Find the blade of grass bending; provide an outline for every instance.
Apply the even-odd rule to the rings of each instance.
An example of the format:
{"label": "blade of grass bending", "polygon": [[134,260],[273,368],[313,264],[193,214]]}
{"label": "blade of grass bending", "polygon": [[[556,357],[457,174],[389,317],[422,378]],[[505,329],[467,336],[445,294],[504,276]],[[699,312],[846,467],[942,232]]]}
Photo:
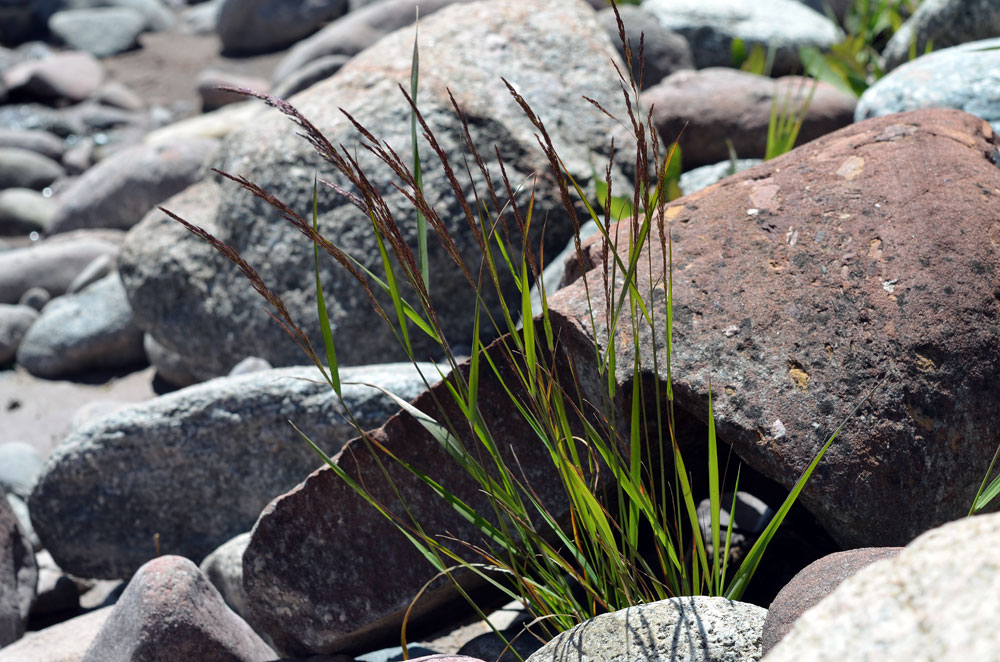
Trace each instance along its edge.
{"label": "blade of grass bending", "polygon": [[[712,399],[711,385],[709,382],[708,393],[708,453],[709,491],[711,526],[711,532],[713,552],[710,581],[712,585],[711,590],[713,595],[721,594],[723,579],[720,572],[719,562],[720,556],[720,513],[721,505],[717,446]],[[730,523],[734,518],[734,512],[730,510]]]}
{"label": "blade of grass bending", "polygon": [[[329,371],[329,375],[324,374],[324,378],[328,381],[338,397],[342,397],[339,368],[336,352],[322,288],[319,261],[319,245],[314,243],[314,263],[317,298],[317,310],[321,326],[322,335],[326,352]],[[318,186],[317,177],[314,175],[313,208],[313,229],[318,232]]]}
{"label": "blade of grass bending", "polygon": [[995,465],[1000,457],[1000,444],[997,449],[975,497],[969,512],[969,516],[973,515],[991,502],[1000,492],[1000,476],[996,477],[987,488],[987,483],[994,470]]}
{"label": "blade of grass bending", "polygon": [[[429,279],[429,265],[427,247],[427,220],[417,207],[416,212],[418,247],[418,254],[420,273],[425,289],[429,292],[430,288]],[[419,7],[416,7],[416,14],[414,40],[410,80],[411,98],[415,107],[417,101],[419,74],[419,52],[418,45],[419,23]],[[416,188],[422,190],[422,172],[417,139],[417,122],[416,113],[412,105],[410,112],[411,126],[411,139],[413,159],[413,177]]]}
{"label": "blade of grass bending", "polygon": [[723,597],[733,600],[740,600],[762,557],[775,533],[803,489],[811,475],[825,454],[847,423],[888,379],[888,374],[875,385],[844,419],[820,449],[798,479],[787,497],[770,522],[746,556]]}

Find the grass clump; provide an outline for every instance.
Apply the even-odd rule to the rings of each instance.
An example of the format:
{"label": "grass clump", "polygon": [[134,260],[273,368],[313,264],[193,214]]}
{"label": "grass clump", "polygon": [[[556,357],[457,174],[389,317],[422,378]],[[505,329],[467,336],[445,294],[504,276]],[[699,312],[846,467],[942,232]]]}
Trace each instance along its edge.
{"label": "grass clump", "polygon": [[[390,326],[410,360],[416,361],[410,334],[422,334],[440,347],[450,370],[444,371],[438,411],[422,411],[396,398],[484,494],[488,507],[480,509],[359,431],[379,466],[400,463],[478,532],[475,539],[455,540],[407,515],[406,495],[394,490],[402,508],[378,500],[363,484],[379,477],[356,480],[311,442],[330,468],[397,527],[435,568],[463,591],[469,576],[524,604],[549,636],[602,612],[681,595],[705,594],[741,598],[774,534],[838,431],[828,439],[738,568],[729,564],[732,527],[720,525],[727,477],[708,399],[707,466],[700,477],[685,463],[671,378],[673,296],[670,236],[664,210],[675,174],[673,149],[661,160],[659,140],[650,118],[638,116],[632,49],[626,44],[627,71],[617,70],[629,115],[623,120],[634,140],[634,180],[622,201],[609,162],[598,188],[603,214],[560,159],[542,120],[508,82],[508,90],[534,128],[567,213],[579,229],[579,207],[598,227],[599,278],[583,278],[587,299],[585,319],[593,343],[582,357],[567,349],[542,287],[542,312],[532,317],[530,289],[546,265],[527,237],[544,219],[534,218],[534,182],[511,182],[501,160],[497,179],[472,140],[462,108],[452,99],[468,150],[468,174],[478,168],[484,190],[463,183],[420,112],[415,96],[420,63],[415,47],[410,90],[400,89],[412,112],[412,131],[428,143],[464,210],[471,229],[482,238],[478,265],[463,259],[420,184],[422,166],[415,145],[410,165],[351,116],[365,148],[392,172],[422,223],[416,255],[402,238],[400,225],[356,157],[332,144],[299,110],[276,98],[255,94],[288,116],[349,186],[330,185],[355,203],[370,221],[384,271],[375,275],[318,230],[315,187],[311,220],[244,178],[221,173],[272,205],[315,245],[317,307],[322,324],[325,355],[322,359],[276,294],[234,250],[197,227],[167,212],[234,261],[275,310],[275,317],[297,341],[340,397],[337,356],[318,268],[323,251],[359,281],[380,320]],[[441,244],[470,285],[469,297],[476,303],[470,357],[461,365],[442,329],[431,298],[425,247],[428,233]],[[480,396],[488,381],[533,433],[531,440],[552,465],[546,468],[560,489],[555,502],[540,498],[539,485],[529,480],[511,439],[485,415]],[[707,533],[698,520],[695,482],[704,479],[711,506]],[[500,282],[512,278],[520,296],[505,301]],[[655,273],[649,255],[658,250],[667,269]],[[581,271],[587,258],[578,234],[574,241]],[[484,305],[490,290],[500,297],[498,311]],[[642,364],[654,365],[655,379],[643,375]],[[464,203],[470,186],[477,206]],[[647,346],[639,342],[644,334],[658,339]],[[616,226],[613,211],[625,217]],[[619,16],[619,38],[626,40]]]}

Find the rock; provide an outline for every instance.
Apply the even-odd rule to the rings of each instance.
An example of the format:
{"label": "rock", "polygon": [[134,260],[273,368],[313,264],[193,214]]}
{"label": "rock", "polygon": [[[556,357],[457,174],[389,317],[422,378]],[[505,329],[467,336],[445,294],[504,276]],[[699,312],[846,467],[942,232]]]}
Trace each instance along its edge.
{"label": "rock", "polygon": [[143,365],[145,358],[142,342],[142,331],[135,325],[123,286],[117,274],[113,272],[79,293],[63,296],[48,304],[23,338],[16,355],[17,362],[33,375],[48,378],[63,377],[91,370]]}
{"label": "rock", "polygon": [[83,662],[166,662],[176,660],[197,660],[205,662],[256,662],[275,658],[274,651],[241,619],[226,606],[218,592],[190,560],[176,556],[164,556],[150,561],[138,570],[84,655]]}
{"label": "rock", "polygon": [[[444,9],[421,22],[420,36],[435,44],[422,54],[420,108],[455,165],[466,158],[460,124],[444,92],[451,85],[465,113],[482,119],[470,123],[473,144],[496,146],[507,156],[507,173],[513,183],[546,166],[532,127],[496,74],[506,72],[545,123],[578,181],[587,182],[592,175],[591,163],[603,160],[614,122],[578,97],[585,92],[624,117],[624,103],[608,61],[616,55],[589,8],[574,1],[562,0],[550,11],[535,11],[535,4],[506,2]],[[227,372],[236,361],[251,353],[279,366],[301,361],[300,351],[261,309],[262,304],[243,276],[225,259],[160,212],[153,212],[131,231],[119,266],[139,321],[164,347],[185,357],[193,374],[208,376]],[[292,314],[320,347],[311,273],[312,246],[287,224],[274,223],[274,210],[230,182],[221,187],[207,179],[163,206],[233,244],[266,280],[276,284]],[[397,32],[350,62],[334,76],[292,99],[334,144],[356,145],[357,131],[335,107],[340,104],[398,151],[409,144],[408,108],[396,85],[408,81],[413,47],[413,30]],[[322,162],[286,118],[270,114],[227,138],[220,156],[220,168],[246,176],[296,209],[309,210],[313,192],[313,174]],[[344,270],[325,260],[321,264],[326,289],[338,294],[330,310],[341,362],[350,366],[378,356],[385,360],[402,355],[396,337],[371,313],[368,299]],[[454,270],[438,241],[428,242],[434,281],[430,291],[446,336],[467,340],[472,332],[467,280]],[[381,271],[381,261],[359,209],[325,188],[319,195],[319,226],[369,268]],[[424,168],[423,190],[442,204],[437,210],[458,242],[457,249],[472,264],[479,264],[479,248],[441,168]],[[554,253],[567,241],[572,225],[551,180],[539,178],[534,194],[534,214],[546,220],[546,254]],[[412,218],[408,200],[388,183],[389,173],[365,153],[359,155],[396,218]],[[441,350],[419,336],[414,338],[417,356],[433,356]],[[553,40],[578,45],[572,50],[547,48]],[[508,295],[517,291],[507,278],[500,285]],[[408,225],[403,232],[415,246],[414,228]],[[497,296],[488,295],[486,305],[495,307]],[[423,158],[435,159],[429,149]]]}
{"label": "rock", "polygon": [[278,98],[285,99],[331,76],[350,60],[352,56],[341,54],[333,54],[319,57],[306,63],[291,73],[274,86],[271,93]]}
{"label": "rock", "polygon": [[[58,53],[41,60],[25,62],[3,73],[4,78],[12,90],[19,91],[33,99],[49,103],[75,103],[85,100],[94,94],[104,79],[104,72],[100,62],[88,52],[72,52]],[[11,80],[24,81],[19,85],[10,85]]]}
{"label": "rock", "polygon": [[[249,529],[268,500],[292,486],[322,462],[287,422],[291,419],[329,453],[334,453],[355,430],[344,418],[329,385],[319,381],[316,367],[300,367],[254,373],[234,378],[223,378],[177,391],[99,419],[71,434],[50,456],[29,500],[35,528],[60,567],[73,575],[103,578],[126,578],[154,555],[156,533],[163,553],[176,553],[198,561],[227,540]],[[425,388],[411,365],[364,366],[343,371],[343,380],[376,383],[407,399]],[[343,396],[363,427],[375,427],[397,409],[390,399],[370,387],[345,384]],[[431,380],[438,374],[432,365],[419,364]]]}
{"label": "rock", "polygon": [[62,166],[39,153],[18,148],[0,148],[0,190],[8,188],[28,188],[40,190],[65,174]]}
{"label": "rock", "polygon": [[136,10],[125,7],[101,7],[85,9],[60,11],[50,17],[48,23],[49,30],[70,48],[87,52],[97,57],[108,57],[130,50],[136,46],[139,34],[145,29],[146,18]]}
{"label": "rock", "polygon": [[347,12],[347,0],[223,0],[218,15],[216,30],[221,40],[224,53],[243,55],[277,50],[289,46],[313,33],[328,21],[335,19]]}
{"label": "rock", "polygon": [[882,547],[857,549],[834,553],[821,558],[800,571],[777,595],[769,607],[762,634],[762,650],[765,655],[789,632],[798,618],[832,592],[846,579],[876,561],[896,556],[902,548],[898,547]]}
{"label": "rock", "polygon": [[35,190],[24,188],[10,188],[0,191],[0,235],[26,235],[32,232],[45,233],[55,215],[56,206],[54,201]]}
{"label": "rock", "polygon": [[837,26],[823,15],[794,0],[761,0],[750,3],[739,0],[644,0],[642,9],[654,14],[663,26],[684,36],[689,42],[697,69],[731,66],[731,43],[736,38],[743,40],[749,50],[757,43],[766,48],[773,45],[775,49],[773,74],[786,74],[801,70],[797,48],[808,46],[824,51],[840,41],[843,35]]}
{"label": "rock", "polygon": [[63,294],[78,274],[98,256],[102,254],[117,255],[121,233],[113,231],[79,231],[55,238],[45,239],[27,247],[17,248],[0,253],[0,303],[14,303],[32,287],[42,287],[55,296]]}
{"label": "rock", "polygon": [[1000,46],[1000,38],[964,44],[922,56],[895,69],[866,90],[859,99],[855,112],[855,121],[921,108],[957,108],[975,115],[991,123],[995,131],[1000,131],[1000,103],[994,94],[1000,82],[1000,50],[990,50]]}
{"label": "rock", "polygon": [[832,10],[833,14],[837,20],[843,23],[851,8],[854,0],[798,0],[823,16],[828,16],[828,10]]}
{"label": "rock", "polygon": [[731,175],[761,164],[762,159],[737,159],[735,163],[729,160],[710,165],[702,166],[688,171],[682,174],[679,181],[679,186],[685,195],[693,193],[712,185]]}
{"label": "rock", "polygon": [[237,376],[265,370],[269,370],[273,368],[267,361],[258,357],[247,357],[235,365],[230,371],[228,376]]}
{"label": "rock", "polygon": [[165,348],[150,334],[146,333],[144,337],[144,349],[148,362],[156,368],[156,377],[175,387],[183,387],[190,386],[204,380],[192,374],[180,355]]}
{"label": "rock", "polygon": [[24,662],[28,660],[35,662],[79,662],[89,645],[110,615],[112,607],[108,606],[79,616],[36,632],[30,632],[16,642],[0,649],[0,662]]}
{"label": "rock", "polygon": [[155,205],[164,201],[196,181],[205,165],[216,154],[217,142],[209,139],[193,139],[177,142],[171,145],[139,145],[125,149],[102,161],[85,173],[57,198],[59,208],[51,226],[51,232],[56,233],[82,228],[107,228],[128,229],[134,225]]}
{"label": "rock", "polygon": [[249,614],[249,609],[243,584],[243,555],[250,538],[250,532],[239,535],[226,542],[208,555],[200,564],[200,570],[216,588],[225,602],[232,610],[243,618],[247,618]]}
{"label": "rock", "polygon": [[68,174],[72,176],[81,175],[93,166],[96,161],[96,146],[94,140],[88,136],[77,140],[73,146],[67,150],[63,158],[63,164]]}
{"label": "rock", "polygon": [[36,448],[30,444],[18,441],[6,441],[0,444],[0,486],[6,492],[11,492],[23,498],[27,498],[33,484],[44,462],[43,458]]}
{"label": "rock", "polygon": [[43,288],[37,287],[33,287],[25,291],[18,300],[18,305],[28,306],[39,312],[52,298],[48,291]]}
{"label": "rock", "polygon": [[31,607],[31,616],[39,616],[71,611],[79,609],[79,593],[76,585],[55,563],[47,551],[43,550],[36,554],[35,558],[38,566],[38,582],[35,598]]}
{"label": "rock", "polygon": [[760,659],[760,636],[767,610],[757,606],[714,597],[692,596],[645,604],[598,616],[558,635],[529,658],[530,662],[574,662],[588,660],[595,662],[635,662],[652,659],[670,660],[676,662],[712,662],[726,660],[749,662]]}
{"label": "rock", "polygon": [[[719,514],[720,532],[723,541],[730,523],[730,509],[734,510],[731,541],[732,548],[746,545],[746,551],[749,551],[749,546],[764,530],[775,514],[774,510],[758,498],[744,491],[736,491],[735,509],[733,506],[734,494],[724,492],[720,497],[720,510]],[[696,510],[698,520],[704,540],[711,546],[712,535],[711,502],[707,497],[699,503]]]}
{"label": "rock", "polygon": [[[750,467],[790,488],[821,446],[868,390],[885,380],[858,416],[848,422],[798,499],[843,547],[899,545],[931,527],[966,513],[1000,436],[1000,387],[991,376],[1000,371],[1000,329],[990,321],[1000,317],[1000,226],[995,221],[995,197],[1000,195],[1000,171],[991,159],[999,142],[988,123],[955,110],[934,109],[884,117],[855,124],[668,205],[674,270],[673,388],[685,416],[704,417],[710,380],[717,433]],[[552,296],[553,332],[571,347],[593,347],[587,310],[603,310],[602,299],[587,303],[581,279]],[[653,247],[638,287],[663,273],[665,259]],[[587,243],[590,264],[601,265],[599,241]],[[591,294],[602,290],[600,269],[590,270]],[[632,347],[628,331],[618,328],[618,347]],[[630,350],[618,353],[618,366],[631,366]],[[650,339],[643,337],[642,360],[651,361]],[[650,304],[657,319],[664,319],[663,300]],[[628,388],[631,370],[621,369],[622,388]],[[578,375],[589,369],[578,361]]]}
{"label": "rock", "polygon": [[222,4],[222,0],[211,0],[186,7],[181,11],[178,29],[182,34],[191,35],[209,35],[214,34],[218,19],[218,14]]}
{"label": "rock", "polygon": [[21,530],[16,518],[8,503],[3,498],[0,502],[0,646],[5,646],[15,641],[23,635],[31,603],[34,597],[37,579],[37,571],[33,549]]}
{"label": "rock", "polygon": [[889,40],[882,52],[882,63],[887,72],[910,60],[911,45],[919,56],[924,54],[928,45],[938,50],[974,41],[988,39],[1000,35],[1000,7],[990,0],[924,0]]}
{"label": "rock", "polygon": [[[626,40],[630,43],[633,55],[633,74],[638,82],[642,70],[642,89],[647,88],[657,83],[673,72],[686,69],[694,69],[694,61],[690,46],[685,38],[679,34],[662,26],[654,15],[640,7],[624,5],[617,7],[625,29]],[[612,42],[618,49],[623,61],[625,60],[625,50],[622,44],[614,11],[609,7],[599,12],[600,21]],[[642,43],[644,66],[640,67],[640,42]]]}
{"label": "rock", "polygon": [[289,77],[314,60],[329,55],[346,55],[352,57],[373,44],[385,35],[412,24],[416,16],[416,9],[419,4],[421,21],[442,8],[457,2],[469,2],[473,0],[383,0],[359,9],[353,10],[313,35],[295,44],[276,67],[272,78],[278,88]]}
{"label": "rock", "polygon": [[27,505],[24,500],[15,494],[11,493],[6,493],[6,500],[14,514],[24,536],[35,551],[41,550],[41,545],[36,533],[32,525]]}
{"label": "rock", "polygon": [[120,82],[116,81],[107,81],[96,91],[95,100],[99,103],[108,106],[131,111],[141,111],[146,108],[146,104],[140,96]]}
{"label": "rock", "polygon": [[[679,138],[684,168],[690,168],[728,160],[729,152],[725,139],[731,140],[738,156],[742,158],[761,158],[765,155],[769,121],[775,94],[779,106],[792,98],[791,107],[798,110],[807,97],[813,81],[799,77],[787,77],[776,80],[732,69],[713,68],[696,71],[683,71],[675,73],[643,92],[640,98],[644,107],[652,108],[654,124],[666,144]],[[802,144],[850,124],[853,120],[856,101],[852,96],[827,83],[819,83],[808,109],[797,143]]]}
{"label": "rock", "polygon": [[247,97],[242,94],[216,89],[221,86],[250,89],[262,93],[268,93],[271,84],[265,79],[254,77],[237,75],[212,69],[206,69],[199,74],[197,80],[197,89],[202,102],[202,111],[211,111],[228,104],[246,101]]}
{"label": "rock", "polygon": [[458,654],[493,662],[514,662],[519,659],[525,660],[540,649],[544,644],[537,638],[527,631],[523,623],[518,623],[503,631],[503,638],[492,632],[487,632],[472,639],[466,643],[459,649]]}
{"label": "rock", "polygon": [[90,285],[105,277],[114,271],[115,267],[113,257],[109,255],[100,255],[84,268],[70,284],[65,292],[68,294],[75,294],[83,290]]}
{"label": "rock", "polygon": [[63,140],[54,134],[45,131],[26,129],[17,130],[0,129],[0,148],[7,147],[14,147],[36,152],[54,161],[60,161],[67,148]]}
{"label": "rock", "polygon": [[992,514],[959,520],[925,533],[905,547],[897,556],[872,563],[847,579],[816,606],[804,613],[766,658],[768,662],[843,660],[910,660],[914,662],[953,659],[990,659],[999,644],[995,615],[1000,607],[1000,574],[993,560],[1000,537],[1000,515]]}
{"label": "rock", "polygon": [[[414,640],[470,615],[467,603],[449,581],[435,581],[435,570],[396,527],[327,467],[312,473],[303,483],[270,503],[257,520],[244,556],[244,584],[254,626],[288,654],[298,655],[369,651],[397,643],[403,617],[418,592],[422,593],[407,621],[407,634]],[[429,533],[440,532],[453,552],[469,560],[482,560],[467,547],[447,540],[479,540],[479,530],[448,507],[440,497],[398,464],[373,457],[367,443],[358,438],[349,441],[334,460],[354,481],[362,480],[376,499],[393,509],[401,508],[397,494],[404,493],[407,512]],[[547,452],[523,417],[512,413],[508,393],[491,378],[481,379],[478,397],[484,427],[492,430],[506,463],[524,470],[522,477],[556,519],[567,514],[566,496]],[[471,478],[413,416],[399,413],[368,435],[371,441],[435,480],[479,513],[493,513],[479,483]],[[439,420],[452,420],[460,437],[467,431],[458,407],[442,382],[413,401],[415,407]],[[514,384],[517,378],[500,354],[498,341],[487,348],[505,383]],[[459,575],[466,591],[474,593],[482,584],[474,577]],[[372,549],[378,549],[378,564],[371,563]],[[566,360],[554,368],[568,371]],[[583,387],[593,397],[598,397],[584,382]]]}
{"label": "rock", "polygon": [[23,305],[0,304],[0,365],[6,365],[14,359],[18,347],[30,327],[37,319],[39,315],[36,309]]}
{"label": "rock", "polygon": [[217,110],[193,117],[178,121],[150,132],[145,138],[145,144],[169,147],[179,141],[210,138],[215,139],[223,138],[240,127],[251,123],[266,109],[258,103],[249,101],[225,106]]}

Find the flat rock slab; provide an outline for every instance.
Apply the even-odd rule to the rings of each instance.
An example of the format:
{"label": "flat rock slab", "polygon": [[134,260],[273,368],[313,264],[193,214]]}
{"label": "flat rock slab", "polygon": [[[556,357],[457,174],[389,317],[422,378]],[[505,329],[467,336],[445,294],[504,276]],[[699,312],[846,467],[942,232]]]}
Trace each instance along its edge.
{"label": "flat rock slab", "polygon": [[[989,123],[960,111],[937,109],[900,114],[855,124],[666,206],[673,255],[673,378],[678,407],[704,421],[711,387],[718,435],[754,468],[789,488],[844,418],[884,376],[885,383],[844,429],[803,491],[801,501],[844,547],[902,545],[925,530],[966,513],[1000,438],[1000,245],[1000,170],[993,161],[998,141]],[[570,348],[594,343],[582,280],[555,294],[549,305]],[[639,291],[651,291],[650,282],[662,283],[666,268],[656,240],[650,251],[651,267],[641,269]],[[631,331],[617,329],[621,382],[631,380]],[[652,344],[664,341],[644,331],[640,338],[643,367],[652,374]],[[587,272],[591,295],[603,292],[603,275],[598,267]],[[658,284],[651,303],[659,320],[665,319],[664,293]],[[590,241],[591,264],[600,265],[600,241]],[[607,343],[607,325],[598,327],[598,343]]]}
{"label": "flat rock slab", "polygon": [[[292,420],[330,454],[356,433],[315,366],[263,371],[199,384],[111,414],[76,430],[52,453],[29,498],[33,524],[60,568],[81,577],[126,578],[157,553],[156,535],[161,552],[186,556],[197,562],[228,539],[248,530],[269,500],[292,487],[322,462],[287,422]],[[426,387],[411,365],[364,366],[343,371],[343,380],[377,383],[404,398],[413,398]],[[362,426],[377,427],[398,409],[386,395],[365,385],[344,385],[344,398]],[[428,379],[436,379],[437,372],[433,365],[420,364]]]}

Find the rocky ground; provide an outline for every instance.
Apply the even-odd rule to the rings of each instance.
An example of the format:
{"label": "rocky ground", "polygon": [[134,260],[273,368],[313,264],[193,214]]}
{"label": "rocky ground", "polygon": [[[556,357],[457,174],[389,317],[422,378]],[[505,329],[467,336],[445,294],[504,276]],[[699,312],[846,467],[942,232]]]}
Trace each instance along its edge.
{"label": "rocky ground", "polygon": [[[403,154],[409,147],[409,115],[396,86],[410,81],[414,4],[420,4],[421,111],[455,164],[465,155],[447,89],[469,116],[473,143],[499,147],[512,182],[547,168],[533,132],[497,77],[508,77],[541,118],[579,182],[618,145],[611,172],[622,182],[633,166],[622,155],[623,126],[579,99],[585,93],[618,117],[627,112],[609,61],[616,58],[617,24],[599,0],[350,0],[306,3],[226,0],[203,4],[59,1],[0,6],[0,425],[0,662],[28,660],[387,660],[395,656],[402,612],[434,573],[391,525],[330,474],[286,423],[293,419],[328,454],[361,448],[343,406],[386,447],[450,484],[470,503],[441,448],[383,392],[354,383],[338,402],[230,263],[155,208],[161,204],[228,241],[278,289],[307,335],[317,339],[310,248],[292,228],[208,167],[248,176],[300,211],[312,206],[312,173],[330,171],[284,117],[216,90],[221,83],[287,96],[337,146],[358,144],[343,107]],[[676,599],[602,616],[546,644],[520,638],[519,653],[541,659],[820,659],[990,659],[996,645],[998,519],[990,514],[962,522],[999,438],[1000,312],[1000,102],[1000,12],[989,2],[928,1],[883,48],[887,75],[858,98],[827,82],[816,87],[795,151],[762,164],[772,103],[808,92],[795,74],[800,46],[830,49],[843,27],[796,0],[647,0],[621,14],[633,44],[645,33],[646,73],[638,103],[666,143],[680,136],[685,197],[669,206],[676,303],[673,376],[689,431],[701,436],[710,383],[719,436],[744,462],[735,527],[749,546],[825,437],[876,382],[881,385],[817,470],[742,603],[710,598]],[[434,363],[398,364],[399,347],[341,271],[323,273],[346,382],[372,383],[428,410],[444,390]],[[457,653],[492,662],[502,649],[444,586],[433,585],[413,613],[414,655]],[[601,242],[585,240],[583,262],[555,260],[544,277],[565,346],[591,348],[610,333],[587,323],[586,283],[601,292]],[[320,228],[370,268],[381,264],[355,206],[325,191],[319,200]],[[524,422],[498,404],[483,415],[509,442],[544,496],[555,483]],[[443,268],[433,273],[435,304],[448,337],[469,338],[472,324],[464,282]],[[423,182],[463,256],[478,250],[441,168],[427,167]],[[551,180],[537,180],[533,213],[547,218],[545,255],[564,249],[572,227]],[[773,45],[773,78],[732,69],[732,38]],[[439,531],[473,537],[469,524],[414,491],[410,507]],[[373,182],[397,217],[408,214],[405,197],[380,175]],[[360,453],[344,470],[364,481],[380,474]],[[650,280],[663,276],[665,257],[649,248]],[[503,403],[505,394],[486,380],[480,402]],[[906,64],[909,43],[936,51]],[[587,352],[576,352],[576,369],[595,372]],[[500,629],[518,619],[509,607],[495,617]],[[418,343],[418,354],[432,361],[441,355]],[[449,260],[435,243],[432,261]],[[652,354],[642,337],[640,363]],[[843,19],[849,2],[831,7]]]}

